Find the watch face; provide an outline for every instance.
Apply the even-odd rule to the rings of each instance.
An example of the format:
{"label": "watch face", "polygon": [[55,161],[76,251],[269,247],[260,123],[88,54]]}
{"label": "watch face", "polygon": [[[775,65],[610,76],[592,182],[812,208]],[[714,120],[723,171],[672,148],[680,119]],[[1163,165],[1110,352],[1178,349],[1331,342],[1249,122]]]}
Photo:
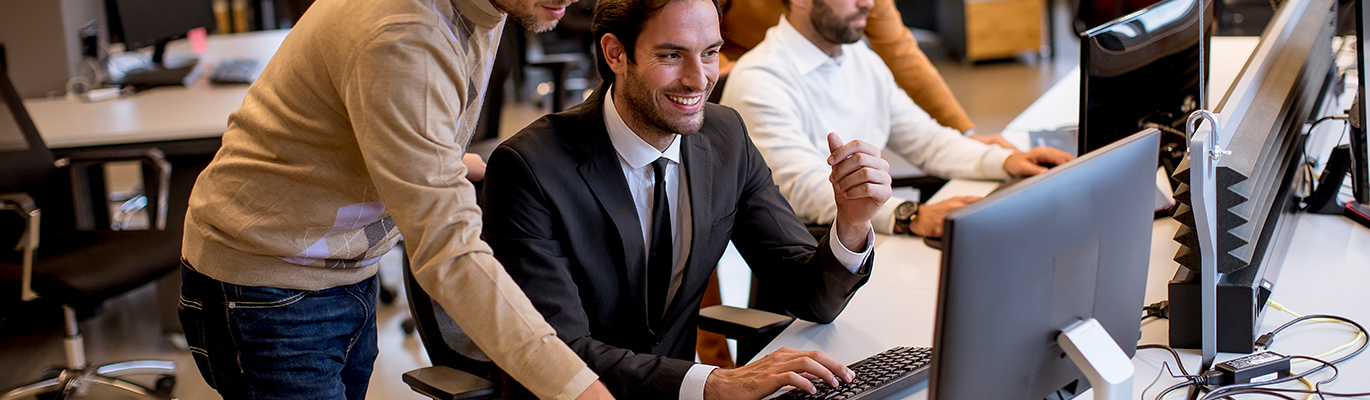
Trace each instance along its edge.
{"label": "watch face", "polygon": [[917,209],[917,204],[912,202],[907,201],[902,203],[896,208],[895,213],[897,218],[903,219],[907,219],[912,217],[915,213]]}

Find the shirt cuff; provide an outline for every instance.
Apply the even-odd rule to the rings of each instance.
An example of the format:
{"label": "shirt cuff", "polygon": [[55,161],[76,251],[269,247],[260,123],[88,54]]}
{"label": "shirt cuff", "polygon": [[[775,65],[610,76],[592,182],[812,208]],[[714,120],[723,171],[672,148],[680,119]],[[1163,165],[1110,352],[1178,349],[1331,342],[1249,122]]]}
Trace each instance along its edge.
{"label": "shirt cuff", "polygon": [[709,375],[718,367],[710,365],[700,364],[694,364],[687,372],[681,384],[679,395],[679,400],[703,400],[704,394],[705,384]]}
{"label": "shirt cuff", "polygon": [[908,200],[896,197],[891,197],[882,206],[871,220],[873,229],[877,234],[889,235],[893,234],[893,230],[895,217],[895,211],[899,205]]}
{"label": "shirt cuff", "polygon": [[836,230],[836,224],[834,224],[829,233],[831,249],[836,259],[847,269],[854,274],[858,271],[865,261],[872,253],[874,245],[874,234],[873,230],[868,230],[865,249],[860,253],[855,253],[848,249],[846,245],[840,243],[840,239]]}
{"label": "shirt cuff", "polygon": [[561,390],[553,399],[558,400],[572,400],[578,397],[598,379],[598,376],[587,366],[581,369],[572,379],[563,386]]}
{"label": "shirt cuff", "polygon": [[1012,178],[1004,168],[1004,164],[1007,159],[1014,152],[995,145],[985,145],[990,147],[982,157],[982,163],[981,168],[984,178],[1000,180]]}

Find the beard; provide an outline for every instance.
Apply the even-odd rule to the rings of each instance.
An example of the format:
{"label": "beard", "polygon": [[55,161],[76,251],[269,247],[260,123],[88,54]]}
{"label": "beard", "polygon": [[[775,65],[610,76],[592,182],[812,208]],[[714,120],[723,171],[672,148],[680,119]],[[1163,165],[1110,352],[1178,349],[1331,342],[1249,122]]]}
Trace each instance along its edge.
{"label": "beard", "polygon": [[542,21],[537,14],[537,9],[541,7],[561,8],[567,7],[575,1],[563,0],[546,0],[531,5],[521,0],[492,0],[492,4],[499,10],[507,14],[509,18],[533,33],[541,33],[549,31],[556,27],[560,19],[549,21]]}
{"label": "beard", "polygon": [[[696,132],[702,127],[704,116],[703,108],[696,112],[684,115],[684,118],[672,118],[660,102],[669,100],[663,100],[663,96],[657,96],[637,74],[631,63],[628,70],[616,87],[616,91],[621,90],[628,107],[638,120],[647,125],[643,127],[653,131],[648,133],[654,136],[665,136],[673,134],[679,134],[684,135]],[[679,86],[672,86],[661,91],[688,91]],[[713,88],[714,83],[710,82],[703,95],[706,99]]]}
{"label": "beard", "polygon": [[845,17],[837,15],[836,11],[823,0],[814,0],[814,6],[809,20],[819,35],[829,42],[836,44],[848,44],[858,42],[862,37],[863,29],[852,27],[851,22],[867,16],[869,12],[869,8],[863,7],[850,15]]}

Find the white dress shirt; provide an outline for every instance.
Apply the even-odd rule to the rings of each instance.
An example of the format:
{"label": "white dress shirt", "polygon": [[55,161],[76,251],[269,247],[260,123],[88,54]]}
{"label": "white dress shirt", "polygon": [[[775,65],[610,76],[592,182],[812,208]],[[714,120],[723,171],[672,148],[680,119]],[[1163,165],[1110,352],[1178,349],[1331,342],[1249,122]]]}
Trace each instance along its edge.
{"label": "white dress shirt", "polygon": [[[778,25],[769,29],[764,40],[737,61],[722,96],[721,103],[737,109],[748,127],[749,134],[773,171],[774,180],[801,220],[807,223],[832,223],[837,215],[833,188],[828,179],[831,169],[825,160],[830,153],[826,137],[829,132],[837,132],[844,141],[861,140],[880,148],[889,148],[929,174],[947,178],[1002,179],[1008,177],[1002,165],[1011,152],[964,137],[956,130],[939,124],[913,102],[896,84],[888,67],[864,42],[843,45],[839,57],[830,57],[796,30],[784,17]],[[904,199],[891,198],[872,220],[877,232],[890,234],[893,224],[893,211]]]}
{"label": "white dress shirt", "polygon": [[[628,127],[615,108],[613,97],[613,85],[605,95],[604,118],[610,140],[616,151],[641,224],[644,247],[644,266],[651,241],[648,235],[652,226],[652,209],[655,199],[655,177],[651,163],[663,157],[669,160],[664,170],[667,200],[671,210],[671,226],[674,239],[671,277],[668,295],[667,308],[675,297],[683,278],[685,264],[688,258],[692,235],[691,208],[689,196],[679,194],[689,192],[680,149],[682,140],[674,140],[664,152],[643,140]],[[858,253],[850,251],[838,240],[834,226],[829,243],[833,253],[844,267],[855,273],[871,254],[874,242],[873,232],[868,233],[865,251]],[[702,364],[696,364],[688,370],[680,389],[680,400],[702,400],[705,383],[709,374],[718,367]],[[664,313],[664,309],[656,312]]]}

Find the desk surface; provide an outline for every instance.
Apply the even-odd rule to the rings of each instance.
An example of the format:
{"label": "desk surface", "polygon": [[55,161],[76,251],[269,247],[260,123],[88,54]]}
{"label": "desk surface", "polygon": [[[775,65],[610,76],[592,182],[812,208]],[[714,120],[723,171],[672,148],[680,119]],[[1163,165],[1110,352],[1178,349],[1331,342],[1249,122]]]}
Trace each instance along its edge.
{"label": "desk surface", "polygon": [[[820,325],[798,320],[760,353],[764,355],[783,346],[801,349],[818,349],[847,364],[896,346],[932,346],[941,254],[915,238],[881,236],[877,238],[876,258],[871,281],[857,292],[844,312],[832,324]],[[1370,231],[1340,216],[1298,215],[1289,250],[1271,299],[1299,312],[1339,315],[1370,324],[1370,292],[1363,288],[1370,279]],[[1077,123],[1079,84],[1078,69],[1058,83],[1009,125],[1004,135],[1026,149],[1026,131]],[[1167,298],[1166,285],[1178,266],[1171,260],[1179,245],[1171,239],[1179,224],[1168,217],[1154,222],[1149,271],[1145,297],[1147,305]],[[1354,339],[1354,330],[1338,325],[1308,324],[1285,331],[1271,349],[1285,355],[1316,355]],[[1214,60],[1229,61],[1212,67],[1211,93],[1225,93],[1258,41],[1254,38],[1214,38]],[[1323,390],[1342,392],[1370,392],[1370,354],[1343,363],[1341,377]],[[1166,351],[1142,350],[1132,359],[1136,370],[1134,395],[1139,396],[1161,372],[1162,363],[1174,363]],[[1143,324],[1140,344],[1168,342],[1168,320],[1151,320]],[[1260,331],[1266,332],[1294,318],[1273,309],[1267,309]],[[926,381],[888,397],[892,399],[927,399]],[[964,182],[946,188],[964,191],[955,195],[982,195],[994,186]],[[1187,368],[1198,369],[1198,351],[1179,350]],[[1164,376],[1146,394],[1151,396],[1181,380]],[[1219,360],[1242,356],[1222,353]],[[1221,94],[1209,101],[1214,105],[1221,100]],[[1296,364],[1296,372],[1310,367]],[[1089,391],[1079,398],[1093,398]],[[1325,373],[1315,376],[1321,379],[1331,375]],[[1297,382],[1286,387],[1302,388]]]}
{"label": "desk surface", "polygon": [[[241,107],[248,85],[219,86],[208,84],[207,73],[189,87],[171,87],[157,88],[114,100],[90,103],[62,98],[25,100],[24,104],[49,148],[63,148],[219,137],[225,131],[229,114]],[[239,34],[210,36],[207,52],[200,57],[202,65],[213,66],[222,60],[239,58],[256,59],[263,67],[276,52],[288,31],[279,30]],[[188,42],[178,40],[168,47],[168,58],[184,57],[190,53]]]}

